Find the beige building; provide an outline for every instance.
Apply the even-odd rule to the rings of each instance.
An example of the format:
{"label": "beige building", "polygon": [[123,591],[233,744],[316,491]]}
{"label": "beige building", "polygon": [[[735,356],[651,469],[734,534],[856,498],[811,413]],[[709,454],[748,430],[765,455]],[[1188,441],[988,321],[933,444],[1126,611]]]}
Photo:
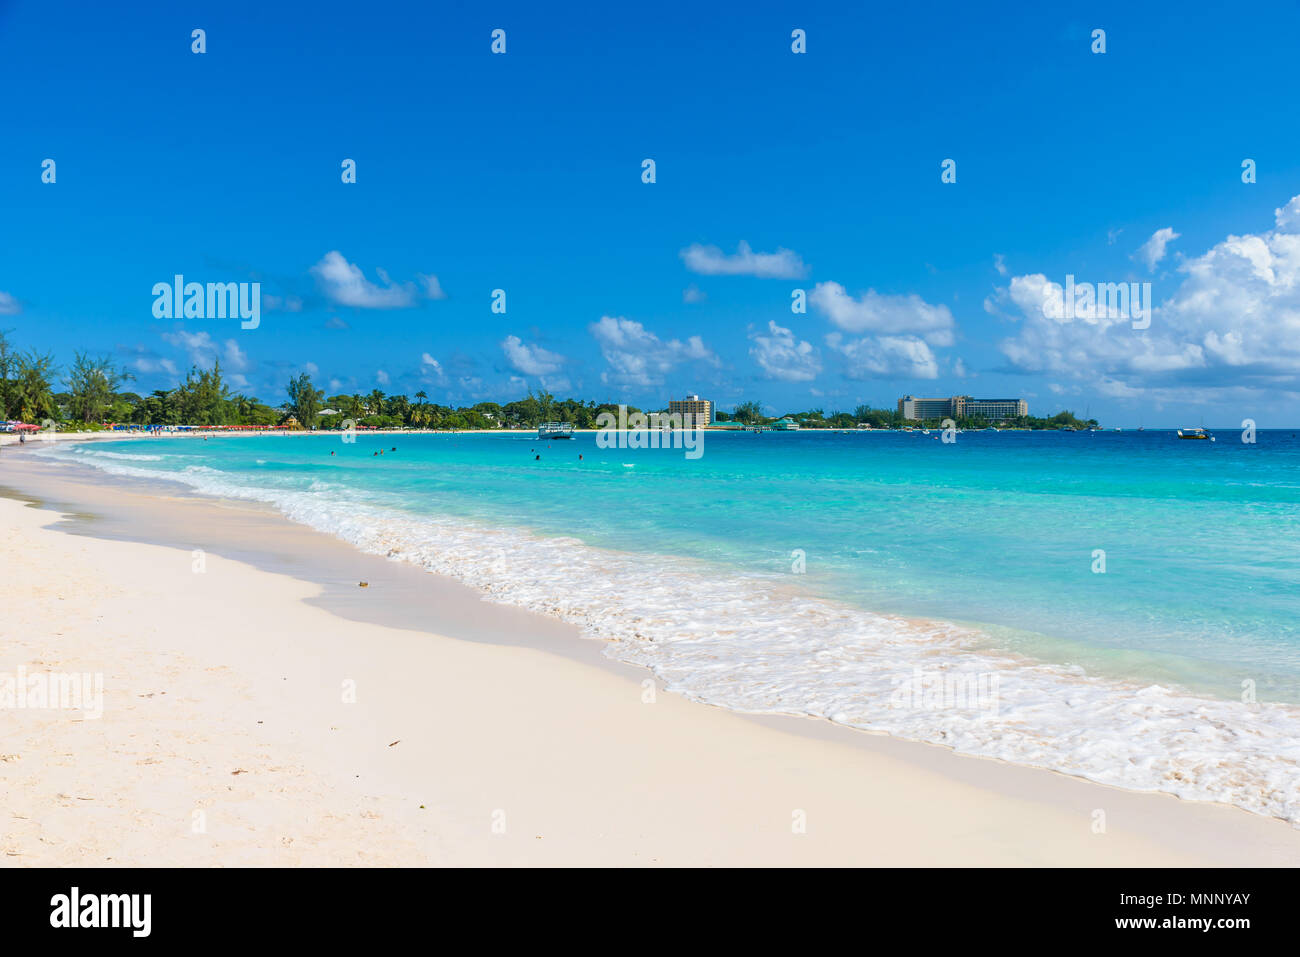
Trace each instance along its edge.
{"label": "beige building", "polygon": [[924,421],[949,417],[955,419],[981,417],[991,422],[1028,415],[1027,401],[1023,399],[976,399],[970,396],[955,396],[944,398],[922,398],[908,395],[898,399],[898,411],[905,420]]}
{"label": "beige building", "polygon": [[1022,399],[976,399],[969,396],[958,396],[952,398],[954,418],[979,417],[991,421],[995,421],[1028,415],[1027,401]]}
{"label": "beige building", "polygon": [[697,394],[691,394],[680,400],[670,400],[668,411],[670,415],[681,415],[683,428],[688,428],[711,425],[714,420],[713,402],[702,399]]}

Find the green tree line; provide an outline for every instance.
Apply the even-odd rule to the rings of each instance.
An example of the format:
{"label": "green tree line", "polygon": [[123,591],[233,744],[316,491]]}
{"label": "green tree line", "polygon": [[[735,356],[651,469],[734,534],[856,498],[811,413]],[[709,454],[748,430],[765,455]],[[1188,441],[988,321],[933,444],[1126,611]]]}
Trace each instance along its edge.
{"label": "green tree line", "polygon": [[[583,429],[595,428],[600,413],[618,414],[618,404],[557,398],[545,391],[508,403],[483,402],[457,408],[430,402],[426,393],[387,395],[382,390],[326,397],[305,372],[289,379],[283,400],[277,407],[229,388],[218,361],[209,369],[191,368],[179,386],[142,395],[124,388],[134,377],[108,357],[78,352],[66,371],[59,369],[52,355],[14,349],[6,333],[0,330],[0,420],[13,419],[39,424],[47,419],[71,428],[98,428],[103,422],[148,426],[296,425],[307,429],[346,427],[448,429],[534,428],[546,421],[565,421]],[[827,413],[819,408],[784,415],[806,429],[848,429],[867,424],[873,428],[898,428],[908,424],[939,428],[942,421],[906,422],[897,410],[863,405],[852,410]],[[957,427],[975,430],[993,425],[1029,429],[1080,429],[1098,426],[1095,419],[1080,420],[1067,410],[1045,419],[1029,416],[991,422],[981,418],[962,418]],[[732,412],[718,411],[717,420],[751,426],[769,425],[778,418],[764,415],[758,399],[739,403]],[[643,411],[629,405],[628,414]]]}

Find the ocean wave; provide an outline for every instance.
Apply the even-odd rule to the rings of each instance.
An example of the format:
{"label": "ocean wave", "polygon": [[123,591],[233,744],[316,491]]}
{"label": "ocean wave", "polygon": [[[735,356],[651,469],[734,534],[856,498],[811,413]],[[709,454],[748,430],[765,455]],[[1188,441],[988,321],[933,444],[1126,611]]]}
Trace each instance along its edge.
{"label": "ocean wave", "polygon": [[148,461],[153,462],[162,461],[165,456],[159,455],[124,453],[92,448],[88,446],[72,446],[71,453],[91,457],[133,461]]}
{"label": "ocean wave", "polygon": [[1300,709],[1281,704],[1233,702],[1160,685],[1121,681],[989,650],[985,634],[952,624],[882,615],[809,595],[789,586],[789,577],[733,573],[679,556],[643,556],[594,548],[581,542],[409,513],[381,504],[360,490],[317,480],[307,490],[272,487],[203,466],[171,473],[90,458],[80,460],[115,474],[179,480],[206,494],[268,502],[291,519],[391,559],[406,561],[477,588],[493,600],[573,622],[588,637],[606,641],[605,654],[653,671],[669,692],[745,713],[804,715],[1016,763],[1044,767],[1109,785],[1171,793],[1186,799],[1228,803],[1300,824]]}

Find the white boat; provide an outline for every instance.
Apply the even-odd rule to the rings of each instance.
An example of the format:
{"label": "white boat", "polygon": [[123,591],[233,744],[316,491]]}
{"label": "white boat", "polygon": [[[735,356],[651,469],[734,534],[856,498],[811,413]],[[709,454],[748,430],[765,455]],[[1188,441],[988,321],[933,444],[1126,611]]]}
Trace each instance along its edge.
{"label": "white boat", "polygon": [[572,439],[574,435],[574,427],[572,423],[562,422],[547,422],[540,425],[538,429],[538,439]]}

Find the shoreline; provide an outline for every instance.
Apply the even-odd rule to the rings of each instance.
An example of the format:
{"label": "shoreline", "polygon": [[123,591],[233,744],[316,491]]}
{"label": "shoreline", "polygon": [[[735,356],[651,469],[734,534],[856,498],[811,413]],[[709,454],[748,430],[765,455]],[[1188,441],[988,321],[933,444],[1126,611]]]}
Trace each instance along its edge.
{"label": "shoreline", "polygon": [[[651,863],[728,863],[1064,864],[1161,863],[1285,864],[1300,861],[1300,830],[1236,808],[1108,787],[1042,769],[957,754],[942,747],[848,729],[808,717],[743,715],[658,692],[654,706],[639,701],[648,673],[600,655],[601,643],[581,638],[574,627],[515,608],[485,603],[466,587],[411,566],[362,553],[335,538],[293,524],[267,508],[145,489],[123,490],[132,483],[79,480],[24,456],[0,459],[0,484],[77,516],[39,530],[52,539],[81,542],[112,555],[140,549],[170,553],[170,563],[184,562],[183,585],[202,579],[188,572],[194,542],[203,541],[211,563],[238,569],[266,591],[284,591],[263,613],[277,621],[315,612],[343,633],[333,651],[346,658],[379,635],[401,646],[406,655],[385,657],[369,680],[384,686],[401,680],[410,656],[433,664],[443,656],[484,659],[460,676],[474,692],[444,719],[466,734],[464,718],[494,696],[497,670],[517,677],[528,661],[524,712],[493,733],[528,755],[560,753],[571,761],[566,791],[603,793],[602,803],[642,809],[620,822],[640,834],[615,852],[552,806],[550,820],[565,819],[566,845],[527,846],[517,863]],[[667,769],[653,781],[657,802],[606,779],[600,770],[624,761],[625,736],[645,731],[647,717],[670,714],[656,757]],[[750,825],[745,839],[715,819],[705,835],[694,830],[707,790],[726,771],[732,812]],[[473,802],[462,794],[444,804],[458,822],[435,826],[476,846],[460,863],[502,863],[493,842],[475,842],[465,822]],[[808,804],[834,812],[826,843],[790,832],[790,813]],[[457,754],[463,779],[522,787],[507,770],[476,757],[477,748]],[[603,734],[573,754],[554,736],[555,723],[571,733],[593,715]],[[429,732],[427,715],[397,694],[398,723]],[[447,863],[457,854],[424,852],[396,856],[405,863]],[[388,794],[408,794],[421,772],[408,766]],[[526,806],[550,790],[541,781],[519,791]],[[1108,833],[1092,834],[1093,811],[1107,811]],[[725,850],[708,851],[718,826],[728,833]],[[254,630],[246,655],[272,644]],[[771,795],[793,790],[779,815]],[[882,774],[893,783],[894,794],[879,794]],[[721,744],[741,742],[743,761]],[[595,695],[612,709],[609,717],[589,700]],[[262,670],[255,657],[243,661],[252,674]],[[373,587],[356,589],[356,569]],[[692,750],[711,753],[707,764],[691,757]],[[323,776],[333,761],[318,753]],[[290,642],[289,658],[303,650]]]}
{"label": "shoreline", "polygon": [[[643,669],[684,699],[744,714],[827,721],[848,729],[1045,770],[1136,792],[1163,791],[1188,801],[1222,803],[1300,826],[1296,792],[1289,786],[1299,759],[1292,730],[1300,725],[1296,705],[1272,701],[1256,707],[1158,675],[1075,665],[1074,655],[1038,657],[987,641],[980,623],[886,613],[805,594],[788,579],[778,583],[705,564],[687,571],[690,559],[606,548],[497,521],[455,520],[346,499],[342,502],[224,476],[217,452],[214,470],[176,472],[110,462],[85,449],[89,456],[53,456],[74,471],[91,467],[98,480],[140,481],[168,496],[178,488],[201,498],[251,503],[368,554],[384,556],[469,586],[473,597],[575,625],[609,658]],[[712,584],[692,602],[675,602],[654,587],[626,596],[610,589],[611,580],[667,581],[680,573],[705,575]],[[254,442],[241,448],[240,455],[271,448]],[[941,700],[924,689],[943,679]],[[798,629],[765,626],[798,620]],[[280,448],[291,459],[303,450]],[[139,456],[104,452],[115,459]]]}

